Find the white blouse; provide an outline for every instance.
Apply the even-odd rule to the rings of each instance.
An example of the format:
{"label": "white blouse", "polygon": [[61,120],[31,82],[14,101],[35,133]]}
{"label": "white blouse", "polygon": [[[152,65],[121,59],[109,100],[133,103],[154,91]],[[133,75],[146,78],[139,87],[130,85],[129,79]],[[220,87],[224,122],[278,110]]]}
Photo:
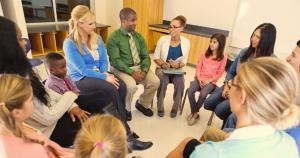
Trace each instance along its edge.
{"label": "white blouse", "polygon": [[[169,35],[165,35],[167,36],[162,36],[157,43],[157,45],[154,54],[154,60],[157,59],[161,59],[166,62],[166,61],[168,54],[171,40],[171,36]],[[182,36],[180,36],[181,44],[182,55],[183,56],[179,57],[181,62],[185,64],[187,63],[188,56],[190,49],[190,43],[189,39],[186,38]]]}

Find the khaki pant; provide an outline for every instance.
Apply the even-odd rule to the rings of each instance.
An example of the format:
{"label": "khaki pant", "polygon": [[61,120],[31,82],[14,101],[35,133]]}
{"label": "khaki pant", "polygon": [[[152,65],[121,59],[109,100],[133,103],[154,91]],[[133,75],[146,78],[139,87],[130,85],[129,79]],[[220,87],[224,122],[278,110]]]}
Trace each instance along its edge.
{"label": "khaki pant", "polygon": [[[144,87],[144,91],[140,96],[138,100],[140,104],[142,104],[145,108],[149,108],[149,107],[151,104],[155,94],[159,86],[160,82],[157,76],[150,70],[148,72],[145,78],[141,81],[137,83],[132,76],[131,76],[116,69],[112,67],[112,72],[119,76],[125,83],[127,87],[126,104],[126,109],[127,111],[131,111],[131,106],[132,100],[134,95],[137,90],[137,84],[142,84]],[[140,67],[138,66],[133,66],[135,67],[130,67],[135,71],[140,71]]]}
{"label": "khaki pant", "polygon": [[228,136],[228,135],[229,134],[224,131],[214,127],[209,126],[205,131],[201,138],[200,137],[200,142],[202,143],[208,141],[218,142],[221,141],[225,140]]}

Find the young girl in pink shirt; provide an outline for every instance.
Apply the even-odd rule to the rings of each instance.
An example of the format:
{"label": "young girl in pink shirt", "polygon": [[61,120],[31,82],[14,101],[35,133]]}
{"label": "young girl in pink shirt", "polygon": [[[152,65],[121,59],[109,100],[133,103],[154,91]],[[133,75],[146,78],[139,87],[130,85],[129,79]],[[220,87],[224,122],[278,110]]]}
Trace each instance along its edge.
{"label": "young girl in pink shirt", "polygon": [[[216,83],[223,73],[226,65],[227,57],[224,53],[224,49],[226,41],[226,37],[220,33],[216,33],[211,36],[210,40],[210,44],[206,52],[201,54],[196,69],[195,80],[190,83],[188,94],[191,110],[191,114],[187,117],[188,125],[194,125],[200,118],[198,113],[208,94],[212,92],[216,88]],[[195,97],[195,93],[200,90],[200,94],[197,101],[196,101]]]}
{"label": "young girl in pink shirt", "polygon": [[19,157],[26,158],[56,158],[60,157],[67,158],[74,158],[74,151],[70,149],[66,149],[61,147],[57,144],[45,136],[39,131],[23,122],[30,117],[32,113],[33,108],[32,97],[33,99],[33,94],[30,80],[20,76],[11,74],[0,75],[0,140],[4,146],[5,155],[0,155],[9,158]]}

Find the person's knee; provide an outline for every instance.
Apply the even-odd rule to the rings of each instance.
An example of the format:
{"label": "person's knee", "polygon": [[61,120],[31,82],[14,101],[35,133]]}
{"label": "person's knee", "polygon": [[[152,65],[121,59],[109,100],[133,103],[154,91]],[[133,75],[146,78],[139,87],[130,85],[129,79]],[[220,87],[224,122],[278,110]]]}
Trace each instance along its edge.
{"label": "person's knee", "polygon": [[130,84],[126,85],[127,87],[127,93],[135,93],[137,90],[138,89],[136,84]]}
{"label": "person's knee", "polygon": [[158,88],[160,84],[160,81],[158,77],[154,77],[150,82],[152,82],[150,84],[154,87],[156,88],[154,89],[158,89]]}
{"label": "person's knee", "polygon": [[206,99],[203,104],[204,104],[204,108],[207,110],[214,110],[215,107],[214,102],[215,101],[213,97],[211,96],[207,98]]}
{"label": "person's knee", "polygon": [[206,99],[206,98],[208,94],[200,93],[199,98],[200,99]]}
{"label": "person's knee", "polygon": [[105,89],[105,93],[109,95],[107,96],[115,96],[113,97],[117,96],[117,95],[119,92],[117,88],[113,85],[110,86]]}
{"label": "person's knee", "polygon": [[214,109],[216,115],[222,120],[226,120],[230,114],[230,110],[224,108],[220,108],[216,107],[215,111]]}

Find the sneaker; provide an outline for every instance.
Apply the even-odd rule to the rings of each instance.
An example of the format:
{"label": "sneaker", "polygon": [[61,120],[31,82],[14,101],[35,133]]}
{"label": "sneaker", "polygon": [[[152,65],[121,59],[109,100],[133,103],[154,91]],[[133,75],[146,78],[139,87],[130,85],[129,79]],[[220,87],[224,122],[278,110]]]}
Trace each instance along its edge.
{"label": "sneaker", "polygon": [[188,115],[186,119],[188,120],[186,121],[190,121],[192,119],[193,115],[192,113]]}
{"label": "sneaker", "polygon": [[200,118],[200,116],[198,113],[196,118],[195,116],[194,118],[194,115],[190,121],[188,121],[188,125],[191,126],[192,126],[198,122]]}
{"label": "sneaker", "polygon": [[143,113],[144,115],[149,117],[153,116],[153,113],[151,109],[147,108],[146,108],[141,104],[137,102],[139,101],[136,101],[136,106],[135,104],[136,109]]}

